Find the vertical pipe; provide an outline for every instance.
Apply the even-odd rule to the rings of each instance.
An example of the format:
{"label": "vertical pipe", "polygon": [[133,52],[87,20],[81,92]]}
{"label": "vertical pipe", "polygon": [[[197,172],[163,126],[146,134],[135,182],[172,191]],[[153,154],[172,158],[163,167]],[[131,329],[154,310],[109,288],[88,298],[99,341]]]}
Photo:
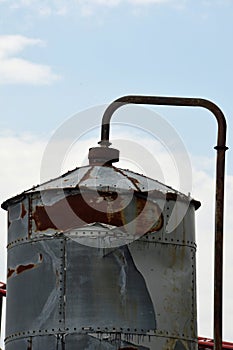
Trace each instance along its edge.
{"label": "vertical pipe", "polygon": [[215,219],[215,251],[214,274],[214,349],[218,350],[222,349],[222,305],[223,283],[223,226],[224,204],[224,180],[225,158],[225,149],[220,147],[216,146],[217,151],[216,170],[216,196]]}
{"label": "vertical pipe", "polygon": [[224,189],[225,167],[225,151],[228,149],[225,144],[226,142],[226,121],[224,115],[218,106],[208,100],[197,98],[169,97],[149,96],[133,96],[125,96],[116,100],[109,105],[104,113],[102,120],[101,138],[100,145],[105,147],[110,145],[109,141],[110,121],[113,114],[118,108],[127,104],[146,104],[153,105],[174,106],[197,107],[202,107],[212,112],[217,120],[218,126],[217,146],[214,148],[217,150],[216,167],[216,186],[215,219],[215,248],[214,271],[214,350],[222,350],[222,312],[223,266],[223,230],[224,208]]}

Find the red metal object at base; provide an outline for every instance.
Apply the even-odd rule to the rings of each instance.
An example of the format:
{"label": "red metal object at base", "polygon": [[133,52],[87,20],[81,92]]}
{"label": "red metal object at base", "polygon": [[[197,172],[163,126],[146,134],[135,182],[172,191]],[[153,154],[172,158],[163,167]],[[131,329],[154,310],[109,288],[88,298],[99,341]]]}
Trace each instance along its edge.
{"label": "red metal object at base", "polygon": [[0,297],[6,296],[6,284],[2,282],[0,282]]}
{"label": "red metal object at base", "polygon": [[2,282],[0,282],[0,336],[1,334],[1,329],[2,313],[2,309],[3,297],[6,297],[6,284]]}
{"label": "red metal object at base", "polygon": [[[207,338],[203,337],[198,337],[198,349],[214,349],[214,340],[212,339]],[[233,343],[229,342],[222,342],[222,348],[223,350],[228,349],[233,349]]]}

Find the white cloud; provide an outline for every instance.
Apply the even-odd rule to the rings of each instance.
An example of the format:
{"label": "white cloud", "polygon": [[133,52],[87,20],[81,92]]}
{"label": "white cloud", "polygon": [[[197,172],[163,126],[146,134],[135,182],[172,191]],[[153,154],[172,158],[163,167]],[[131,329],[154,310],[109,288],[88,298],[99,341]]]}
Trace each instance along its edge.
{"label": "white cloud", "polygon": [[34,39],[19,35],[2,35],[0,38],[0,84],[21,84],[44,85],[48,85],[59,79],[59,75],[54,74],[50,66],[31,62],[25,59],[13,56],[18,54],[22,51],[29,46],[44,46],[45,44],[42,40],[38,39]]}
{"label": "white cloud", "polygon": [[59,79],[58,75],[53,74],[51,69],[49,66],[32,63],[26,60],[17,58],[8,58],[10,59],[0,60],[0,84],[21,84],[44,85],[48,85],[55,81]]}
{"label": "white cloud", "polygon": [[38,39],[27,38],[27,37],[19,35],[1,35],[0,38],[0,58],[2,58],[7,57],[20,52],[25,48],[28,46],[36,46],[34,45],[44,46],[45,43],[42,40]]}

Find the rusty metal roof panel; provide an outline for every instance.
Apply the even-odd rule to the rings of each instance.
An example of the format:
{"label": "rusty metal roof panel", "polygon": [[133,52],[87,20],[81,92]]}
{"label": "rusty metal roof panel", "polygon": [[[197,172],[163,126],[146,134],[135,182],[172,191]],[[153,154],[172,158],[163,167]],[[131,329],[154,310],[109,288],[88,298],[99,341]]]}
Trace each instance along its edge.
{"label": "rusty metal roof panel", "polygon": [[94,189],[102,187],[108,188],[114,190],[118,189],[121,190],[137,190],[137,189],[133,182],[124,173],[124,171],[114,167],[95,166],[91,167],[87,175],[81,179],[78,185],[80,187],[85,187]]}
{"label": "rusty metal roof panel", "polygon": [[160,191],[164,193],[171,192],[177,193],[179,192],[166,185],[158,181],[147,177],[141,174],[136,173],[129,170],[122,170],[127,177],[136,185],[137,189],[143,192],[146,191],[153,191],[155,190]]}
{"label": "rusty metal roof panel", "polygon": [[95,189],[103,186],[116,189],[128,190],[132,190],[140,192],[151,191],[157,190],[165,193],[170,192],[177,193],[179,192],[163,184],[158,181],[151,179],[143,175],[127,170],[114,167],[102,166],[87,166],[83,167],[77,168],[55,179],[49,181],[26,191],[26,193],[38,191],[42,191],[51,189],[66,188],[71,188],[84,187],[92,189]]}
{"label": "rusty metal roof panel", "polygon": [[86,165],[86,167],[75,168],[75,169],[68,172],[61,176],[41,184],[41,185],[37,186],[34,188],[30,189],[26,192],[42,191],[52,189],[70,188],[74,188],[77,187],[80,181],[88,172],[90,167]]}
{"label": "rusty metal roof panel", "polygon": [[166,193],[177,195],[181,198],[191,200],[187,196],[177,191],[170,187],[165,185],[158,181],[137,173],[127,170],[111,166],[92,166],[88,166],[80,167],[70,171],[59,177],[50,180],[40,185],[35,186],[24,192],[5,201],[2,205],[2,209],[7,209],[8,205],[22,199],[25,195],[36,192],[58,189],[86,188],[92,190],[101,189],[111,191],[118,191],[116,192],[127,191],[145,192],[154,191],[159,192],[162,194],[168,194]]}
{"label": "rusty metal roof panel", "polygon": [[38,186],[28,190],[26,193],[38,191],[43,191],[51,189],[70,188],[84,187],[86,188],[95,189],[103,186],[116,189],[129,190],[137,190],[137,188],[134,184],[132,180],[121,170],[114,167],[92,166],[87,166],[83,167],[77,168],[57,178],[42,184]]}

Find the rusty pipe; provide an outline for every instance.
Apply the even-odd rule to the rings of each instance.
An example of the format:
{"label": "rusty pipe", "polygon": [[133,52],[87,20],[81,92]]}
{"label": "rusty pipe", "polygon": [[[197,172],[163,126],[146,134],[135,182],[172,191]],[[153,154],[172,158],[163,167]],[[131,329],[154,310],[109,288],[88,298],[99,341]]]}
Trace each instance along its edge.
{"label": "rusty pipe", "polygon": [[130,96],[124,96],[119,98],[110,104],[105,111],[102,119],[101,140],[99,144],[105,147],[110,145],[109,139],[110,125],[111,118],[114,112],[121,107],[127,104],[143,104],[152,105],[173,106],[196,107],[201,107],[207,109],[213,113],[217,121],[218,128],[217,139],[217,144],[215,148],[217,152],[216,165],[216,186],[215,209],[215,247],[214,270],[214,350],[222,350],[222,302],[223,280],[223,229],[224,207],[224,189],[225,167],[225,152],[228,148],[226,146],[226,131],[227,129],[226,120],[222,111],[217,105],[210,101],[205,99],[197,98],[171,97],[151,96],[144,96],[132,95]]}

